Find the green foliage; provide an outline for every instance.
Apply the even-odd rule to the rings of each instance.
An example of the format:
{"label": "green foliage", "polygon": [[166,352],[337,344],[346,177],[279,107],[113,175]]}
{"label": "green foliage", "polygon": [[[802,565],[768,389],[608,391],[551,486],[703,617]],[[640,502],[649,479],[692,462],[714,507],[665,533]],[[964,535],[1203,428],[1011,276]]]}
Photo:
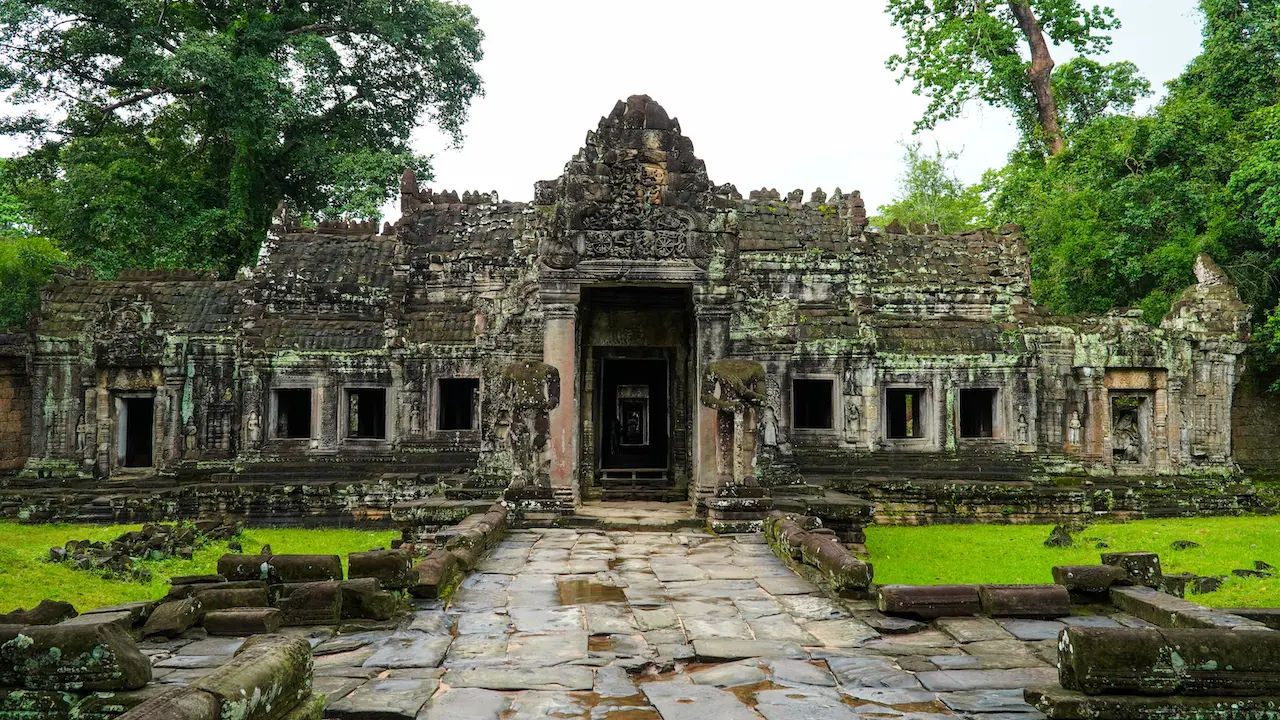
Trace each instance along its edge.
{"label": "green foliage", "polygon": [[[968,101],[977,100],[1012,112],[1027,142],[1043,140],[1028,71],[1030,63],[1021,50],[1024,38],[1008,3],[976,3],[964,0],[888,0],[887,8],[893,23],[905,32],[906,52],[891,56],[887,67],[900,73],[899,81],[911,80],[916,94],[929,98],[929,104],[916,129],[932,129],[941,121],[958,117]],[[1081,122],[1114,110],[1125,111],[1147,88],[1130,62],[1104,66],[1086,58],[1107,51],[1111,41],[1108,32],[1120,26],[1110,8],[1095,6],[1088,10],[1076,0],[1037,0],[1027,3],[1036,15],[1046,36],[1057,46],[1068,46],[1084,58],[1060,67],[1052,79],[1056,90],[1067,91],[1067,123]]]}
{"label": "green foliage", "polygon": [[29,205],[32,225],[105,274],[130,265],[234,268],[253,259],[278,201],[287,200],[302,215],[371,215],[394,192],[400,172],[408,166],[426,174],[427,161],[408,148],[409,133],[426,117],[457,138],[481,79],[475,73],[482,35],[468,7],[439,0],[411,0],[389,4],[372,0],[262,3],[135,3],[124,0],[8,0],[0,6],[0,90],[25,112],[0,121],[0,132],[27,136],[34,150],[18,163],[20,197]]}
{"label": "green foliage", "polygon": [[40,288],[49,281],[56,266],[67,263],[67,257],[56,244],[46,238],[31,235],[22,205],[12,191],[10,180],[9,161],[0,159],[0,327],[21,325],[25,323],[30,312],[38,306]]}
{"label": "green foliage", "polygon": [[1127,61],[1104,65],[1085,57],[1078,57],[1056,68],[1052,77],[1052,85],[1065,132],[1069,135],[1100,118],[1132,109],[1138,99],[1151,94],[1149,82],[1139,74],[1137,66]]}
{"label": "green foliage", "polygon": [[39,304],[39,290],[51,279],[55,267],[66,263],[66,256],[53,242],[45,238],[30,236],[0,236],[0,327],[23,325],[28,316]]}
{"label": "green foliage", "polygon": [[966,186],[956,175],[950,164],[959,158],[958,152],[943,152],[939,147],[932,153],[925,153],[920,142],[905,142],[904,147],[904,173],[900,176],[898,189],[891,203],[878,207],[878,216],[871,220],[872,224],[884,227],[895,219],[903,223],[937,224],[942,233],[954,233],[971,229],[981,224],[990,212],[979,186]]}
{"label": "green foliage", "polygon": [[[1005,168],[992,176],[994,214],[998,221],[1023,224],[1032,250],[1034,289],[1039,300],[1058,313],[1103,312],[1117,306],[1141,307],[1145,320],[1158,321],[1181,290],[1194,281],[1192,270],[1197,252],[1211,252],[1236,283],[1245,302],[1254,305],[1260,321],[1277,304],[1280,276],[1280,114],[1279,32],[1280,2],[1273,0],[1249,4],[1202,0],[1206,21],[1205,50],[1169,88],[1169,96],[1150,113],[1140,116],[1103,113],[1073,100],[1073,86],[1093,82],[1078,60],[1059,69],[1058,80],[1072,74],[1073,82],[1056,85],[1068,120],[1067,150],[1046,162],[1033,150],[1016,151]],[[1264,366],[1280,353],[1280,321],[1263,322],[1254,339]],[[1113,91],[1127,86],[1113,77]]]}
{"label": "green foliage", "polygon": [[[154,574],[150,582],[143,583],[125,580],[107,580],[93,573],[74,569],[68,564],[44,562],[48,549],[74,539],[108,541],[140,526],[26,525],[0,521],[0,566],[6,570],[0,574],[0,614],[22,607],[30,608],[45,598],[70,602],[80,610],[133,601],[158,599],[167,593],[169,577],[180,575],[215,573],[217,559],[227,551],[227,542],[211,543],[195,551],[192,560],[172,559],[140,562]],[[276,553],[339,554],[345,566],[347,553],[388,546],[398,532],[324,529],[254,529],[245,530],[238,539],[247,552],[256,552],[261,545],[269,544]]]}
{"label": "green foliage", "polygon": [[[1159,553],[1165,573],[1190,572],[1202,575],[1229,575],[1232,569],[1252,568],[1254,559],[1280,566],[1280,526],[1270,517],[1209,517],[1096,524],[1074,535],[1076,546],[1068,549],[1043,546],[1051,527],[1043,525],[958,525],[919,527],[867,527],[867,545],[879,584],[1006,583],[1052,583],[1051,568],[1056,565],[1098,564],[1100,552],[1151,551]],[[1280,579],[1246,579],[1229,577],[1221,591],[1188,597],[1195,602],[1216,607],[1273,607],[1280,603]],[[1201,547],[1180,551],[1170,549],[1175,540],[1193,540]],[[1099,541],[1109,545],[1104,550],[1094,547]]]}

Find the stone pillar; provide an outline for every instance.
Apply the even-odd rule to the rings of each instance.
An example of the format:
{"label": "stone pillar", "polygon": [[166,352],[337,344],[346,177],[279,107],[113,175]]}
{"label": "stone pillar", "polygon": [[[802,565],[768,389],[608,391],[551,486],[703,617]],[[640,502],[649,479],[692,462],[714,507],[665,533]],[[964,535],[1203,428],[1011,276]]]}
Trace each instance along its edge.
{"label": "stone pillar", "polygon": [[544,293],[542,299],[545,324],[543,361],[560,370],[560,400],[557,407],[550,411],[550,480],[556,500],[576,506],[580,501],[580,489],[578,479],[579,444],[578,439],[580,419],[577,387],[578,383],[577,342],[578,294],[575,288],[574,292]]}
{"label": "stone pillar", "polygon": [[[690,488],[690,498],[696,507],[713,494],[717,483],[717,433],[718,411],[696,401],[695,431],[693,435],[694,462]],[[697,371],[695,397],[700,398],[707,389],[703,387],[702,370],[708,363],[727,357],[728,353],[730,308],[723,306],[700,302],[701,298],[695,298],[695,312],[696,330],[694,354]]]}

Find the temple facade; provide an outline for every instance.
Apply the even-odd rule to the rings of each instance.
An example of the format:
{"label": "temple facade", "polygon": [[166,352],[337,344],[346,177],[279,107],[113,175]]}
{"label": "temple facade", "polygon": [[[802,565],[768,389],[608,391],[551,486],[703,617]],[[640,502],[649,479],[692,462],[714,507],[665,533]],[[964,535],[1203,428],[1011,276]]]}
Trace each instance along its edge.
{"label": "temple facade", "polygon": [[[72,274],[56,277],[28,331],[0,343],[0,398],[22,429],[5,448],[13,488],[210,486],[240,483],[303,485],[319,477],[360,484],[398,477],[400,494],[356,502],[367,512],[420,495],[419,486],[445,487],[450,498],[502,488],[528,463],[564,509],[597,498],[685,500],[699,508],[725,478],[754,477],[775,495],[833,503],[833,492],[872,503],[882,517],[926,521],[943,514],[1024,518],[1105,510],[1150,511],[1153,502],[1198,510],[1238,509],[1242,494],[1228,488],[1240,472],[1233,454],[1233,395],[1242,370],[1251,315],[1222,271],[1205,255],[1197,262],[1197,279],[1157,326],[1124,311],[1097,318],[1051,317],[1031,301],[1029,251],[1015,226],[948,236],[923,227],[871,228],[859,193],[739,191],[713,183],[679,124],[647,96],[632,96],[603,118],[557,179],[536,184],[532,202],[506,202],[493,193],[432,192],[406,172],[401,185],[402,219],[393,224],[327,223],[304,230],[282,209],[256,266],[229,280],[178,271],[125,273],[111,282]],[[556,382],[535,383],[509,376],[518,363],[543,363],[556,371]],[[749,390],[717,371],[729,359],[763,371]],[[538,461],[513,461],[512,432],[519,433]],[[736,393],[730,408],[710,385]]]}

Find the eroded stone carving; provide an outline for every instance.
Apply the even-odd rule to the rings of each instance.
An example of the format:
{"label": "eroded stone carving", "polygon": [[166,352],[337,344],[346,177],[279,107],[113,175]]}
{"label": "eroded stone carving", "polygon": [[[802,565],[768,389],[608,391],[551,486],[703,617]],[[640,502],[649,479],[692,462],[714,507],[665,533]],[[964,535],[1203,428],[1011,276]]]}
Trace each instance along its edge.
{"label": "eroded stone carving", "polygon": [[748,360],[720,360],[707,363],[702,376],[702,405],[717,411],[715,431],[716,436],[718,485],[743,484],[746,478],[754,473],[756,442],[756,413],[767,397],[766,374],[762,364]]}
{"label": "eroded stone carving", "polygon": [[551,488],[547,452],[550,428],[550,412],[558,407],[560,399],[560,373],[556,367],[540,361],[526,361],[507,365],[499,379],[497,396],[500,408],[497,423],[497,434],[504,439],[511,455],[512,471],[510,489],[518,491],[529,489],[547,490]]}

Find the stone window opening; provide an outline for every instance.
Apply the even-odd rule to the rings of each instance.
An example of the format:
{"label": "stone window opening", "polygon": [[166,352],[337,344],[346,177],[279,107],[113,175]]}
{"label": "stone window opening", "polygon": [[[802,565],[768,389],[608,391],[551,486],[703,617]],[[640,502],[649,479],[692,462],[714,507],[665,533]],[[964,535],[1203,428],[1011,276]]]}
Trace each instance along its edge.
{"label": "stone window opening", "polygon": [[308,439],[312,437],[312,392],[310,388],[289,388],[275,390],[275,437],[283,439]]}
{"label": "stone window opening", "polygon": [[121,466],[127,468],[148,468],[154,465],[155,415],[155,396],[151,393],[144,395],[129,395],[116,398],[117,426],[117,455]]}
{"label": "stone window opening", "polygon": [[891,388],[886,390],[886,436],[891,439],[919,439],[925,437],[926,412],[924,399],[925,391],[919,388]]}
{"label": "stone window opening", "polygon": [[347,394],[347,437],[355,439],[386,439],[386,389],[348,389]]}
{"label": "stone window opening", "polygon": [[961,438],[996,438],[997,406],[998,390],[985,388],[961,389],[959,395],[959,433]]}
{"label": "stone window opening", "polygon": [[793,412],[793,428],[800,429],[829,430],[834,428],[834,381],[829,379],[794,379],[792,386]]}
{"label": "stone window opening", "polygon": [[443,431],[469,431],[477,429],[476,421],[480,382],[478,378],[442,378],[438,384],[439,392],[438,396],[437,429]]}
{"label": "stone window opening", "polygon": [[1147,395],[1127,393],[1114,393],[1111,397],[1111,443],[1113,460],[1116,464],[1143,465],[1148,462],[1151,433],[1151,398]]}

